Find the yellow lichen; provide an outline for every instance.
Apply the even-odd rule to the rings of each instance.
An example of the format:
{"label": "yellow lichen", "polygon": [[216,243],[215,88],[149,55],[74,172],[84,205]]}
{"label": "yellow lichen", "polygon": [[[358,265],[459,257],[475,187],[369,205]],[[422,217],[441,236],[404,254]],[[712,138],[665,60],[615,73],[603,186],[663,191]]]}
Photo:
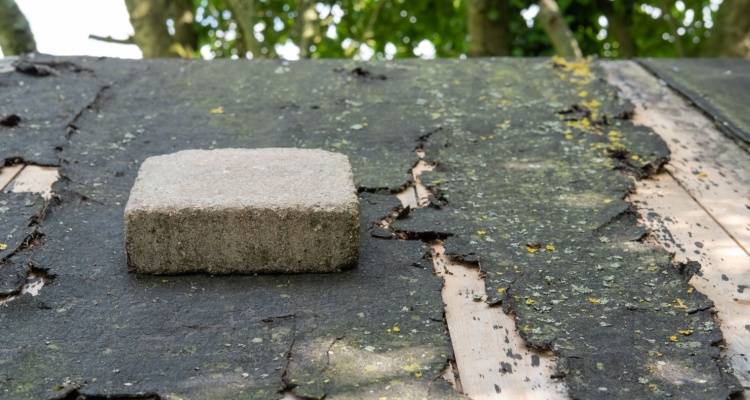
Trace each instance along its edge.
{"label": "yellow lichen", "polygon": [[691,336],[694,331],[694,330],[690,328],[685,328],[687,329],[682,329],[678,331],[678,332],[684,336]]}
{"label": "yellow lichen", "polygon": [[592,111],[596,110],[600,108],[601,104],[598,100],[594,99],[590,99],[592,100],[586,100],[581,102],[581,105]]}
{"label": "yellow lichen", "polygon": [[571,121],[567,121],[566,125],[570,127],[577,128],[583,130],[587,130],[591,128],[591,123],[589,119],[585,117],[583,119]]}
{"label": "yellow lichen", "polygon": [[687,309],[687,305],[685,303],[681,298],[676,298],[673,305],[674,308],[684,309]]}
{"label": "yellow lichen", "polygon": [[591,72],[589,64],[590,64],[589,59],[585,58],[569,61],[559,56],[553,56],[552,60],[555,67],[562,68],[563,70],[571,75],[570,82],[577,84],[587,84],[593,79],[593,75]]}

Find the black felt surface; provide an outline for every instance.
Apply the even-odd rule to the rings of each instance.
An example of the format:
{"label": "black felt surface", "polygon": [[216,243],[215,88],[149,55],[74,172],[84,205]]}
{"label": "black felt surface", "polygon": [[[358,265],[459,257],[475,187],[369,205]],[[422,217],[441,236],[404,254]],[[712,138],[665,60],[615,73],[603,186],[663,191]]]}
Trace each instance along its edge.
{"label": "black felt surface", "polygon": [[[446,253],[477,262],[486,276],[487,292],[515,315],[520,334],[534,347],[551,349],[560,356],[559,367],[573,398],[647,398],[673,396],[679,398],[724,398],[739,389],[716,345],[721,335],[710,309],[712,303],[686,285],[687,277],[671,261],[671,255],[637,241],[644,233],[624,198],[633,187],[628,175],[642,178],[657,169],[669,156],[662,139],[621,117],[629,105],[620,103],[615,91],[597,80],[597,70],[578,65],[515,61],[505,63],[494,76],[506,85],[495,88],[490,77],[458,76],[464,85],[444,91],[447,98],[486,98],[466,114],[455,107],[451,112],[464,114],[449,128],[434,135],[426,147],[427,158],[438,163],[436,171],[426,173],[423,181],[437,189],[445,202],[438,208],[417,209],[393,224],[396,231],[452,233],[446,242]],[[661,363],[673,363],[683,369],[679,380],[668,380],[656,371]]]}
{"label": "black felt surface", "polygon": [[[237,398],[279,398],[285,389],[304,396],[334,398],[442,398],[458,396],[437,377],[452,355],[442,314],[441,283],[423,259],[428,249],[420,240],[393,240],[372,225],[397,205],[386,189],[402,187],[415,160],[414,147],[421,146],[440,167],[425,178],[447,202],[439,208],[416,210],[393,225],[415,239],[439,232],[451,254],[478,261],[487,275],[487,287],[515,314],[523,336],[534,346],[551,348],[560,358],[560,370],[574,398],[643,398],[673,396],[677,398],[723,398],[738,389],[715,345],[721,337],[705,298],[688,290],[684,276],[670,264],[670,256],[636,241],[641,234],[622,199],[632,186],[625,174],[641,177],[653,172],[668,156],[664,143],[653,134],[618,117],[629,108],[586,67],[555,64],[548,60],[411,61],[365,66],[344,61],[280,62],[115,61],[79,58],[40,63],[54,73],[37,77],[16,71],[0,73],[4,87],[23,86],[26,95],[0,96],[6,110],[25,120],[51,123],[39,141],[10,139],[19,145],[3,157],[33,159],[35,145],[57,163],[64,178],[53,187],[58,197],[39,218],[25,217],[44,236],[25,250],[35,268],[44,268],[51,278],[37,297],[22,295],[0,308],[0,394],[11,399],[57,398],[69,393],[110,395],[148,393],[194,399]],[[320,147],[349,155],[361,193],[362,235],[360,264],[351,271],[325,275],[217,277],[202,275],[158,277],[127,274],[123,252],[122,211],[140,163],[148,156],[190,148],[261,147],[271,146]],[[46,98],[54,79],[80,101],[75,108]],[[666,379],[653,366],[664,361],[688,370],[684,383]],[[20,225],[11,221],[0,226],[5,231]]]}
{"label": "black felt surface", "polygon": [[641,64],[684,96],[714,119],[719,129],[736,141],[746,150],[750,149],[750,115],[747,111],[750,100],[750,60],[725,58],[721,59],[648,59],[640,60]]}

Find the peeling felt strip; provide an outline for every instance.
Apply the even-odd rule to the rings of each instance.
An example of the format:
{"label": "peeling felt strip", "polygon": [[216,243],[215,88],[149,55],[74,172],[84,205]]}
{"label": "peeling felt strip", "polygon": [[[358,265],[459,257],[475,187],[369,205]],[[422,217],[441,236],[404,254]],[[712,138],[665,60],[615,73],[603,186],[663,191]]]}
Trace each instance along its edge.
{"label": "peeling felt strip", "polygon": [[633,62],[613,63],[602,63],[609,75],[609,81],[636,105],[634,123],[650,127],[667,142],[672,153],[671,162],[664,167],[726,232],[750,256],[750,155],[724,136],[709,119],[659,82],[646,71]]}
{"label": "peeling felt strip", "polygon": [[727,346],[725,353],[741,383],[747,388],[750,384],[750,318],[747,308],[750,292],[743,289],[750,284],[750,256],[744,246],[749,238],[747,233],[750,226],[750,209],[743,207],[742,200],[750,202],[750,187],[746,180],[749,175],[750,156],[719,132],[713,123],[637,65],[631,62],[611,62],[603,64],[610,82],[616,85],[636,106],[634,121],[652,128],[669,143],[674,158],[665,168],[667,172],[636,183],[637,191],[628,198],[637,206],[641,216],[641,222],[653,231],[652,238],[667,250],[675,252],[677,262],[698,261],[702,268],[689,282],[714,302]]}
{"label": "peeling felt strip", "polygon": [[[433,269],[444,281],[442,295],[445,308],[445,317],[450,335],[459,377],[461,391],[473,400],[506,399],[567,399],[566,388],[563,381],[552,379],[556,369],[555,360],[551,353],[536,351],[528,347],[519,334],[513,316],[504,313],[502,309],[488,305],[484,279],[480,270],[455,261],[446,255],[442,242],[436,241],[431,244]],[[415,152],[420,159],[411,170],[412,184],[396,195],[404,207],[421,208],[429,205],[430,190],[420,181],[422,173],[433,170],[435,165],[423,160],[426,154],[423,147],[418,147]]]}
{"label": "peeling felt strip", "polygon": [[[600,70],[586,61],[572,63],[557,59],[536,68],[525,68],[522,73],[501,73],[497,64],[471,96],[485,96],[484,101],[473,104],[475,112],[456,118],[462,125],[447,129],[426,147],[431,158],[439,161],[438,168],[422,177],[426,183],[440,187],[441,209],[424,208],[393,224],[395,228],[452,233],[445,243],[447,253],[475,259],[485,274],[486,292],[514,315],[519,332],[530,347],[552,350],[557,356],[557,376],[563,377],[572,398],[652,398],[657,395],[685,398],[725,398],[742,388],[734,377],[725,373],[729,366],[714,345],[722,336],[711,312],[709,300],[696,291],[688,298],[687,276],[675,267],[670,253],[641,242],[635,219],[627,216],[629,205],[621,199],[633,189],[630,176],[645,177],[655,172],[668,158],[669,152],[663,140],[648,128],[634,126],[628,118],[631,106],[617,97],[617,91],[593,73]],[[686,380],[664,379],[651,368],[663,362],[682,368],[692,377]],[[559,112],[577,105],[592,116],[570,120]],[[704,311],[675,311],[670,303],[682,296],[688,308]],[[482,90],[493,80],[507,84],[508,91]],[[693,328],[692,336],[671,337]],[[496,98],[502,102],[500,111],[494,107]]]}

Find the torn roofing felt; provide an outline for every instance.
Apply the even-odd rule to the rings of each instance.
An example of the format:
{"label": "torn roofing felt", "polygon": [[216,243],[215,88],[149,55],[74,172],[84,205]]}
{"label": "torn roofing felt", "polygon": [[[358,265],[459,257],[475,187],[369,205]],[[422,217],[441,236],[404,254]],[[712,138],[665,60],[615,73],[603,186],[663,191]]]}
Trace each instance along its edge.
{"label": "torn roofing felt", "polygon": [[474,105],[470,111],[451,105],[443,106],[449,124],[426,144],[427,158],[438,163],[437,170],[423,174],[422,181],[437,190],[441,199],[434,207],[414,210],[391,225],[395,231],[451,233],[444,245],[448,255],[477,262],[486,276],[487,293],[514,315],[521,334],[533,347],[552,349],[558,356],[558,368],[573,398],[724,398],[741,389],[720,352],[721,333],[711,311],[712,302],[685,283],[690,278],[671,262],[671,255],[639,241],[645,231],[636,225],[635,213],[623,199],[633,187],[629,176],[647,176],[667,160],[669,151],[659,137],[627,120],[630,105],[622,103],[613,89],[603,84],[595,67],[585,62],[506,60],[499,69],[482,63],[484,74],[467,69],[450,72],[450,78],[462,83],[442,90],[442,98],[461,99]]}
{"label": "torn roofing felt", "polygon": [[750,115],[747,111],[747,106],[750,101],[750,60],[722,58],[723,59],[643,59],[638,62],[706,113],[711,119],[715,121],[718,128],[741,146],[746,151],[750,150]]}
{"label": "torn roofing felt", "polygon": [[[738,389],[715,345],[721,337],[705,298],[690,290],[666,253],[643,246],[622,199],[632,186],[622,171],[644,177],[667,159],[666,147],[654,134],[624,121],[629,111],[586,65],[536,60],[469,60],[407,61],[364,66],[346,61],[260,62],[131,61],[77,58],[45,60],[80,66],[40,77],[17,71],[0,73],[4,85],[49,85],[45,80],[86,77],[94,91],[65,115],[76,120],[72,133],[65,124],[45,142],[57,150],[62,178],[53,188],[59,197],[39,226],[44,240],[28,249],[33,263],[56,277],[36,297],[21,296],[0,309],[0,324],[8,334],[0,335],[0,394],[11,399],[62,397],[65,393],[111,394],[148,392],[192,398],[272,398],[287,390],[312,398],[449,397],[458,395],[436,378],[452,354],[442,317],[441,282],[429,268],[417,268],[428,248],[418,241],[383,240],[364,233],[359,266],[348,272],[323,275],[216,277],[202,275],[144,276],[126,273],[121,215],[140,162],[148,156],[190,148],[313,146],[349,155],[361,193],[363,233],[394,207],[395,197],[377,189],[402,187],[415,160],[414,145],[421,145],[440,167],[427,177],[449,203],[415,211],[393,225],[412,223],[403,230],[448,231],[447,250],[464,258],[479,258],[488,286],[516,316],[524,338],[535,346],[552,348],[560,357],[561,373],[575,398],[643,398],[669,394],[683,398],[724,397]],[[683,382],[664,372],[663,364],[686,371]],[[29,102],[20,118],[35,118],[35,103]],[[27,98],[2,99],[12,105]]]}

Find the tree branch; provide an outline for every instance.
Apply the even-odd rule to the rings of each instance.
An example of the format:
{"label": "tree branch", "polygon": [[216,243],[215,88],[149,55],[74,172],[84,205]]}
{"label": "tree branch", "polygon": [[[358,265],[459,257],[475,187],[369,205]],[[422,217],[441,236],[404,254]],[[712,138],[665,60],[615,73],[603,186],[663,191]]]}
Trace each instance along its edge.
{"label": "tree branch", "polygon": [[114,38],[110,36],[102,36],[91,34],[89,34],[88,37],[90,39],[109,43],[122,44],[136,44],[135,40],[134,40],[133,36],[129,36],[129,37],[124,39],[120,39]]}
{"label": "tree branch", "polygon": [[540,11],[538,17],[542,26],[550,39],[557,54],[563,57],[570,58],[582,58],[582,53],[575,37],[565,21],[563,16],[555,0],[539,0]]}

